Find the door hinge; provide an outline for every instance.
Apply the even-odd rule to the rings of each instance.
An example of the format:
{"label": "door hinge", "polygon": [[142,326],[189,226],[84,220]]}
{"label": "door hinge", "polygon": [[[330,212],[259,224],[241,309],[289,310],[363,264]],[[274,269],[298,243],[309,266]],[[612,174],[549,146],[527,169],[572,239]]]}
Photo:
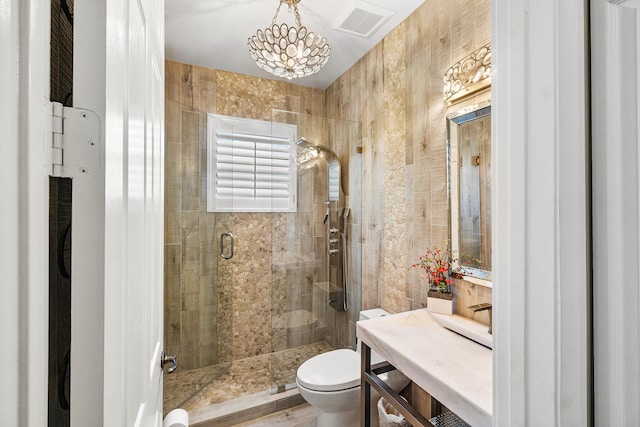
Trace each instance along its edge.
{"label": "door hinge", "polygon": [[52,102],[51,116],[52,120],[51,159],[51,175],[55,177],[66,177],[75,178],[96,174],[100,168],[102,156],[100,128],[101,125],[99,115],[89,110],[63,106],[60,102]]}

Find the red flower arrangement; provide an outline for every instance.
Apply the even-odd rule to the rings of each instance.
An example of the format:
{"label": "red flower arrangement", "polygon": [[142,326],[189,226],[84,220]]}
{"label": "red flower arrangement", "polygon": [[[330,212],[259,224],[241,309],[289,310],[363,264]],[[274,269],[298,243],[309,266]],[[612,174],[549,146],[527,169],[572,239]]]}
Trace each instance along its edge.
{"label": "red flower arrangement", "polygon": [[451,264],[454,260],[451,251],[448,249],[444,250],[436,248],[432,250],[427,248],[425,255],[419,257],[419,262],[410,266],[413,268],[420,268],[425,270],[426,277],[429,283],[429,291],[444,293],[451,293],[451,285],[453,282],[449,276]]}

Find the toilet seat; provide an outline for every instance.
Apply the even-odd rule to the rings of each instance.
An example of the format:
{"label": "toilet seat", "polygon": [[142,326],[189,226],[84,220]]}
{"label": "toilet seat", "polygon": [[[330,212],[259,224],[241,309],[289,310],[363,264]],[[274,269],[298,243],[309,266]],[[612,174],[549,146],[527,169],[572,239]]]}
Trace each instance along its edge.
{"label": "toilet seat", "polygon": [[357,352],[347,349],[340,349],[327,352],[313,357],[301,364],[297,372],[297,381],[299,385],[308,389],[318,391],[335,391],[344,390],[360,386],[360,356]]}

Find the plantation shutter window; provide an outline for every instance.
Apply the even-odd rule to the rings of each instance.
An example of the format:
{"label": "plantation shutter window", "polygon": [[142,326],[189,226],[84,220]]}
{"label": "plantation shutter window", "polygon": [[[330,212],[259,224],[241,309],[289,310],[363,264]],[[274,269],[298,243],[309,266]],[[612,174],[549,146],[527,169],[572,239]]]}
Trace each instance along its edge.
{"label": "plantation shutter window", "polygon": [[295,147],[296,127],[292,125],[217,115],[207,115],[207,160],[208,164],[207,189],[207,211],[212,212],[295,212],[296,176]]}

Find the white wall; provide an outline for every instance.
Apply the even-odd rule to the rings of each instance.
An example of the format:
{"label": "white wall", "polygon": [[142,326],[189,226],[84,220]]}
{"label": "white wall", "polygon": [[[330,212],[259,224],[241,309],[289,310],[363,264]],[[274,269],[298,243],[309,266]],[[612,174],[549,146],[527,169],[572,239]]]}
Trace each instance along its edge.
{"label": "white wall", "polygon": [[19,377],[20,357],[19,329],[15,326],[19,324],[19,277],[19,251],[20,243],[18,230],[20,213],[18,206],[19,196],[18,190],[19,178],[18,160],[19,156],[19,98],[16,89],[19,83],[18,50],[18,17],[18,0],[0,0],[0,56],[6,64],[0,68],[0,93],[6,94],[0,98],[0,125],[3,129],[4,140],[0,147],[0,158],[9,160],[0,170],[0,182],[4,183],[0,190],[0,196],[5,204],[5,208],[0,210],[0,233],[3,243],[0,255],[0,271],[3,271],[3,296],[0,300],[0,324],[12,326],[2,328],[0,334],[1,339],[4,344],[4,371],[2,375],[3,387],[0,387],[0,411],[9,425],[18,425],[19,413],[18,409],[20,386]]}
{"label": "white wall", "polygon": [[640,29],[638,25],[638,2],[629,0],[591,0],[593,119],[593,202],[594,370],[595,425],[640,426],[640,285],[640,229],[639,218],[640,184],[639,133],[640,113],[638,92],[640,77]]}
{"label": "white wall", "polygon": [[48,198],[47,133],[50,129],[50,122],[47,118],[49,86],[49,2],[42,0],[0,0],[0,56],[3,62],[0,73],[0,85],[3,95],[0,99],[0,112],[3,136],[0,153],[3,163],[0,174],[3,183],[1,192],[3,207],[0,211],[0,234],[3,243],[0,249],[0,270],[2,274],[2,296],[0,306],[2,325],[3,359],[2,386],[0,392],[0,411],[4,425],[37,426],[47,425],[48,259]]}

